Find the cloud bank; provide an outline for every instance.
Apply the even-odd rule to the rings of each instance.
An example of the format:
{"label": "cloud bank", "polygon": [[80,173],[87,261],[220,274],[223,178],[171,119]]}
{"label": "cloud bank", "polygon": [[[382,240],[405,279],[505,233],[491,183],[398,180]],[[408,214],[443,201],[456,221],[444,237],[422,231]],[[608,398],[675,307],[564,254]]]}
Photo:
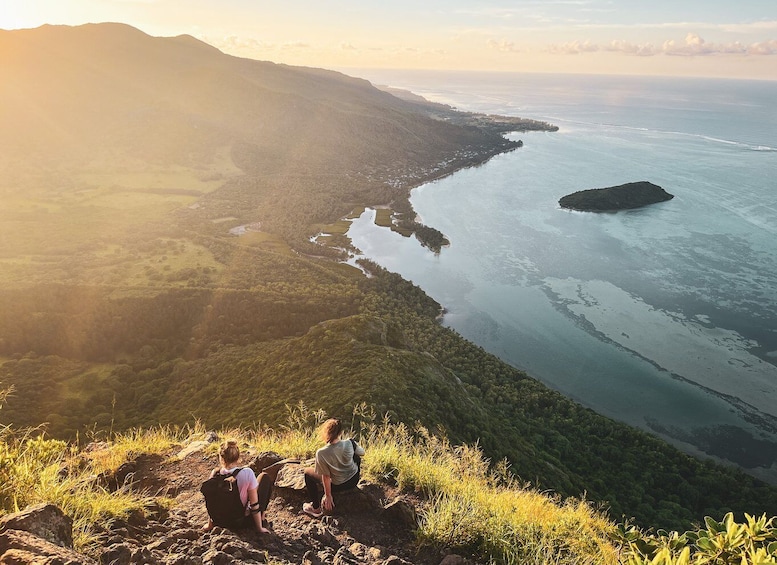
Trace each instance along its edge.
{"label": "cloud bank", "polygon": [[737,41],[728,43],[708,43],[700,35],[693,33],[688,33],[684,41],[668,40],[659,46],[649,43],[638,44],[623,40],[614,40],[609,43],[601,45],[587,41],[577,41],[551,45],[545,50],[554,54],[577,54],[601,51],[621,53],[638,56],[651,56],[660,55],[692,57],[703,56],[728,55],[762,56],[777,55],[777,40],[768,40],[756,43],[746,44]]}

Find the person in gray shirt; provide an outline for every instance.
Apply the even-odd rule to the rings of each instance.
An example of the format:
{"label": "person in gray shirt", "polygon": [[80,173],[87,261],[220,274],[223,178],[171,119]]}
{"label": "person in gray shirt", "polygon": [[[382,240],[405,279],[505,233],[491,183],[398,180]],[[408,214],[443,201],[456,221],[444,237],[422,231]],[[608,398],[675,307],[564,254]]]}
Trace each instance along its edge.
{"label": "person in gray shirt", "polygon": [[[306,468],[304,477],[309,501],[303,504],[303,511],[309,515],[319,519],[325,511],[331,511],[334,507],[332,493],[351,489],[356,487],[360,479],[360,464],[361,458],[365,453],[364,449],[351,439],[342,440],[342,423],[339,419],[331,418],[323,423],[319,429],[319,436],[327,444],[315,452],[315,468]],[[323,484],[324,495],[322,499],[320,488]]]}

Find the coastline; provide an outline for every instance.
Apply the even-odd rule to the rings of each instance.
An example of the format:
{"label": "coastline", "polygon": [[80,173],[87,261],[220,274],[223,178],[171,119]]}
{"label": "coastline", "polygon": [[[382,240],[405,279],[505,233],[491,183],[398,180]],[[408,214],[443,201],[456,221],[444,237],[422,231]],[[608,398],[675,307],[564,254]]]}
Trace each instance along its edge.
{"label": "coastline", "polygon": [[[702,167],[693,167],[693,182],[677,181],[699,153],[712,153],[725,162],[733,148],[649,130],[645,132],[589,124],[559,136],[541,136],[527,146],[533,157],[521,166],[518,154],[488,165],[502,182],[498,200],[504,212],[484,223],[464,221],[455,208],[480,184],[478,173],[464,173],[461,180],[448,180],[437,190],[411,194],[423,221],[447,231],[456,244],[440,261],[422,257],[427,251],[384,234],[365,242],[366,225],[354,231],[354,242],[374,260],[414,283],[450,310],[442,323],[550,387],[601,413],[653,434],[695,456],[735,466],[774,485],[777,464],[763,464],[775,444],[772,380],[763,377],[774,372],[773,342],[758,341],[759,316],[748,333],[749,304],[768,299],[774,270],[756,259],[764,250],[763,237],[750,231],[736,216],[724,216],[712,227],[700,220],[706,215],[728,211],[717,209],[730,181],[720,173],[708,182]],[[609,186],[606,153],[619,172],[629,178],[646,178],[648,169],[660,185],[676,188],[678,197],[671,206],[648,207],[620,215],[571,214],[558,208],[557,198],[576,186]],[[643,160],[645,146],[661,134],[665,142],[655,148],[668,166],[656,173]],[[539,181],[542,171],[554,171],[554,159],[568,164],[579,158],[582,168],[548,175],[551,180]],[[481,261],[488,250],[506,249],[500,262]],[[707,183],[721,179],[721,189],[708,205]],[[747,206],[758,193],[756,179],[744,184],[752,189],[741,200]],[[731,301],[731,314],[710,299],[718,295]],[[570,253],[560,252],[563,234],[572,235]],[[649,324],[632,327],[643,311],[649,315]],[[494,236],[475,246],[467,236]],[[513,235],[511,226],[522,221],[525,228]],[[546,275],[534,274],[534,268],[552,268]],[[492,198],[484,186],[477,198]],[[557,356],[552,354],[554,344],[564,343]],[[702,365],[696,361],[697,354],[711,361]],[[514,184],[526,188],[519,193],[511,190]],[[585,141],[601,130],[601,139]],[[631,275],[645,270],[644,280]],[[669,348],[661,336],[672,336]],[[750,162],[763,156],[746,154]],[[466,272],[456,270],[459,266],[475,268]],[[622,298],[610,308],[611,297]],[[520,250],[533,245],[541,251]],[[413,183],[410,192],[425,183]]]}
{"label": "coastline", "polygon": [[[396,228],[401,233],[415,236],[422,245],[437,255],[445,247],[449,246],[450,242],[438,229],[418,221],[418,216],[410,201],[412,191],[419,187],[448,177],[462,170],[482,166],[496,156],[501,154],[508,153],[523,147],[523,140],[514,141],[507,138],[504,134],[520,133],[516,130],[502,131],[500,135],[504,141],[476,154],[469,153],[459,160],[445,163],[444,167],[436,169],[433,174],[408,181],[401,181],[396,187],[404,192],[400,199],[396,199],[388,204],[393,222],[392,229]],[[535,131],[558,131],[557,127],[548,125],[553,129],[539,130]],[[501,118],[501,116],[483,115],[487,118]],[[379,205],[367,205],[373,207]]]}

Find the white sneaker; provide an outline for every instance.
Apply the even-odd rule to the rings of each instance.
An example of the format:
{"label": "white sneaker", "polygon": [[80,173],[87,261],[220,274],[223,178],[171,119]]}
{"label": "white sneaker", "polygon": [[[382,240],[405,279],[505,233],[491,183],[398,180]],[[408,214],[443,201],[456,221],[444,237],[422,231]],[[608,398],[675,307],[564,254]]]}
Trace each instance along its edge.
{"label": "white sneaker", "polygon": [[302,507],[303,512],[315,518],[321,518],[323,514],[323,508],[317,508],[319,509],[314,508],[311,502],[305,502]]}

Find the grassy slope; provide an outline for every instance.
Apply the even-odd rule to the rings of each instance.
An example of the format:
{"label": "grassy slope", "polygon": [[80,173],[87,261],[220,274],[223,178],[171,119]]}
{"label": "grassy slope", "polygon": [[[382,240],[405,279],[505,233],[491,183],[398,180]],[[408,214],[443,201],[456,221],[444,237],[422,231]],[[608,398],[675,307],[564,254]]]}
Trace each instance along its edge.
{"label": "grassy slope", "polygon": [[[414,547],[405,548],[408,553],[430,548],[463,555],[477,561],[499,564],[524,563],[567,563],[607,565],[616,563],[677,565],[727,563],[747,565],[777,561],[777,532],[772,519],[748,517],[738,522],[729,514],[720,522],[708,518],[704,526],[678,536],[678,532],[650,534],[628,525],[616,525],[585,502],[571,500],[563,501],[514,482],[503,465],[491,468],[479,449],[468,446],[453,447],[447,440],[429,434],[425,429],[376,422],[363,412],[356,414],[361,423],[353,432],[367,451],[362,466],[363,475],[371,481],[414,494],[420,519]],[[141,514],[153,523],[168,507],[177,505],[177,499],[152,497],[128,487],[112,493],[95,484],[94,476],[110,476],[124,463],[151,454],[161,456],[154,465],[157,473],[166,474],[180,448],[202,440],[203,428],[188,429],[154,428],[113,436],[110,442],[81,453],[69,451],[63,442],[35,438],[8,428],[0,429],[0,515],[26,505],[44,501],[55,503],[74,519],[75,548],[98,559],[101,552],[100,534],[113,520]],[[311,425],[318,418],[304,410],[291,410],[287,426],[278,430],[247,431],[233,428],[220,435],[238,440],[244,449],[253,453],[273,451],[289,457],[308,458],[318,445]],[[199,479],[187,473],[175,490],[193,490]],[[212,457],[216,443],[204,448]],[[287,532],[275,529],[282,541]],[[135,476],[140,483],[153,477]],[[378,517],[364,515],[360,519],[370,521]]]}

